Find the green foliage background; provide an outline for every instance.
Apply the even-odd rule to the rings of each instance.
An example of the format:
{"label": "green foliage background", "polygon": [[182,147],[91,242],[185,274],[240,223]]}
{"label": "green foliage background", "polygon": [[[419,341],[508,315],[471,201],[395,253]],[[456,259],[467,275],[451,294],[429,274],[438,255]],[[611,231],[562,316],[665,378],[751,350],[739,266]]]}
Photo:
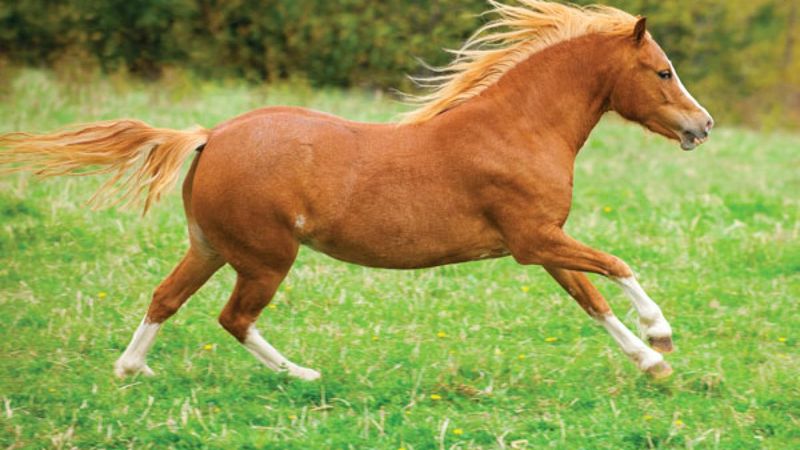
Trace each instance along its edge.
{"label": "green foliage background", "polygon": [[[319,0],[94,0],[55,2],[47,0],[0,1],[0,70],[10,65],[46,65],[67,73],[90,68],[106,72],[126,71],[148,78],[160,78],[166,69],[180,66],[207,78],[243,78],[257,83],[295,77],[318,85],[412,89],[406,75],[422,72],[418,58],[434,65],[447,63],[449,56],[441,48],[455,48],[487,18],[478,15],[488,7],[484,0],[412,0],[406,1],[342,0],[334,2]],[[720,121],[788,127],[800,126],[800,56],[796,43],[798,2],[779,0],[685,0],[664,2],[652,0],[606,0],[607,4],[648,16],[650,29],[676,64],[687,85]]]}

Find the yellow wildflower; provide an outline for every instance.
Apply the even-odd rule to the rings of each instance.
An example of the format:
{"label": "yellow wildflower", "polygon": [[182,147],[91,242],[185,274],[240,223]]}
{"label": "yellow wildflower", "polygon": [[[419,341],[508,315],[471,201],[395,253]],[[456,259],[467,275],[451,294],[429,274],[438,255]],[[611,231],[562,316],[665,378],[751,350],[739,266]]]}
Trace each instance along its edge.
{"label": "yellow wildflower", "polygon": [[517,358],[520,360],[523,360],[527,357],[523,354],[519,354]]}
{"label": "yellow wildflower", "polygon": [[612,210],[613,209],[609,206],[605,206],[603,209],[603,212],[608,213],[610,213]]}
{"label": "yellow wildflower", "polygon": [[447,335],[444,331],[440,331],[436,334],[438,338],[443,338],[447,337]]}
{"label": "yellow wildflower", "polygon": [[268,306],[268,308],[273,310],[277,309],[277,305],[273,303],[270,303]]}
{"label": "yellow wildflower", "polygon": [[454,428],[456,429],[453,429],[452,433],[456,435],[462,435],[464,433],[463,429],[459,428]]}
{"label": "yellow wildflower", "polygon": [[556,337],[546,337],[545,340],[545,342],[551,343],[556,341],[559,339]]}
{"label": "yellow wildflower", "polygon": [[293,414],[292,414],[288,416],[289,420],[292,420],[293,421],[297,419],[297,416]]}
{"label": "yellow wildflower", "polygon": [[643,417],[643,418],[645,421],[649,421],[653,419],[653,416],[648,414],[645,414]]}
{"label": "yellow wildflower", "polygon": [[431,400],[437,401],[442,399],[442,396],[438,394],[431,394],[430,396]]}
{"label": "yellow wildflower", "polygon": [[371,341],[378,341],[379,339],[380,338],[376,335],[373,335],[371,339],[373,340]]}
{"label": "yellow wildflower", "polygon": [[783,343],[787,341],[787,338],[785,337],[779,337],[777,338],[778,342],[779,342]]}
{"label": "yellow wildflower", "polygon": [[521,290],[525,293],[529,292],[530,288],[528,287],[530,286],[525,285],[521,286]]}
{"label": "yellow wildflower", "polygon": [[675,427],[678,428],[682,428],[686,425],[685,424],[681,419],[676,419],[674,422]]}
{"label": "yellow wildflower", "polygon": [[102,291],[98,293],[98,297],[99,299],[103,299],[107,297],[107,293],[103,291]]}
{"label": "yellow wildflower", "polygon": [[203,350],[209,351],[213,349],[213,345],[211,344],[206,344],[203,346]]}

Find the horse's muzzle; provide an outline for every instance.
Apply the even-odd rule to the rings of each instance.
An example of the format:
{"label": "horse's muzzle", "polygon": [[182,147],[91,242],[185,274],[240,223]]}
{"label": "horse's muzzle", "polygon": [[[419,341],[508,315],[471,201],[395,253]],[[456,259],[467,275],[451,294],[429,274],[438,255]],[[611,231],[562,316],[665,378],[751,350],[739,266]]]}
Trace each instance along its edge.
{"label": "horse's muzzle", "polygon": [[714,122],[712,118],[708,117],[702,128],[694,129],[686,129],[681,134],[681,148],[686,151],[690,151],[705,142],[708,138],[710,130],[714,127]]}

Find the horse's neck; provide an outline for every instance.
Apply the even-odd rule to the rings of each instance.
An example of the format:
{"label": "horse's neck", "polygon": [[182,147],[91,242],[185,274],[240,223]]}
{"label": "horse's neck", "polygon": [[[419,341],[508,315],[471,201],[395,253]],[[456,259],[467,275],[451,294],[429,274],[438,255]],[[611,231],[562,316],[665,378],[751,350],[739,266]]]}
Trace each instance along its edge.
{"label": "horse's neck", "polygon": [[607,102],[613,87],[615,60],[620,52],[614,51],[614,44],[609,38],[597,35],[590,35],[568,41],[540,51],[519,64],[502,77],[496,84],[468,103],[474,102],[472,110],[482,110],[481,115],[495,117],[491,124],[497,130],[507,129],[510,135],[523,135],[530,139],[550,145],[557,143],[561,150],[577,154],[602,115],[607,111]]}

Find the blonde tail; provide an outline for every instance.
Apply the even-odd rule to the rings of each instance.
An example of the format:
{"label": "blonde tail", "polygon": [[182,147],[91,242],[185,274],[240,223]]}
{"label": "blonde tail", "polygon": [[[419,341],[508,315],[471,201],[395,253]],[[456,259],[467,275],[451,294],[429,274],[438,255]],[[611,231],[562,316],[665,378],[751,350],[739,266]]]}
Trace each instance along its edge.
{"label": "blonde tail", "polygon": [[135,203],[146,190],[144,212],[176,183],[182,164],[192,152],[205,144],[208,140],[209,130],[200,128],[188,131],[153,128],[138,120],[115,120],[78,126],[74,129],[43,135],[16,133],[0,135],[0,157],[0,173],[31,171],[42,177],[65,175],[75,175],[79,176],[103,173],[113,174],[89,201],[97,206],[106,206]]}

